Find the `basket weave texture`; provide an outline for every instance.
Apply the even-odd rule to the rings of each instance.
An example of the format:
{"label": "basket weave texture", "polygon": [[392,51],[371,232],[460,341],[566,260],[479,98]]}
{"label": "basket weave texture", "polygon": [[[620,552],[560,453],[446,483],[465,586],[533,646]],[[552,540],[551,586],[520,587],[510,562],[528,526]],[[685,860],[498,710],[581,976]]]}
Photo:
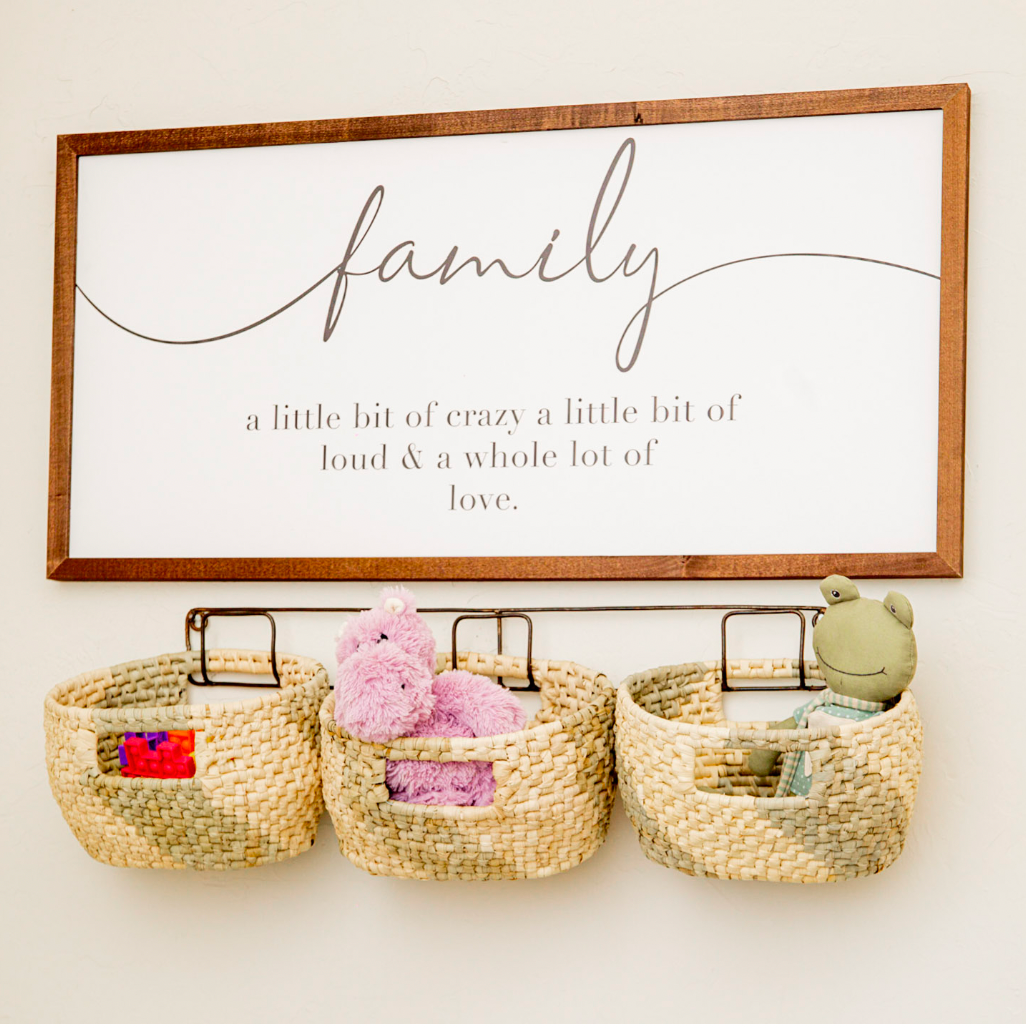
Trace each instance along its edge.
{"label": "basket weave texture", "polygon": [[[847,879],[876,873],[891,864],[902,850],[914,805],[922,762],[922,731],[915,700],[907,690],[890,710],[865,721],[822,729],[771,730],[765,723],[726,722],[722,711],[719,662],[702,662],[648,670],[627,678],[618,690],[616,717],[618,774],[625,807],[646,855],[658,863],[698,876],[810,883]],[[810,754],[812,786],[808,797],[774,797],[781,762],[770,777],[754,777],[747,761],[748,751],[757,749],[800,750]],[[797,660],[729,661],[729,678],[792,678],[798,675]],[[823,679],[817,664],[806,663],[806,677]]]}
{"label": "basket weave texture", "polygon": [[[71,829],[89,854],[100,861],[121,867],[227,869],[253,866],[292,857],[312,846],[323,805],[320,787],[318,709],[329,688],[327,671],[313,659],[277,654],[282,688],[240,702],[187,706],[187,675],[199,670],[199,654],[187,652],[144,659],[86,673],[54,687],[45,700],[46,753],[51,789]],[[192,779],[128,778],[118,773],[117,746],[122,733],[194,730],[196,774]],[[271,672],[270,655],[263,652],[214,650],[207,653],[207,671],[264,674]]]}
{"label": "basket weave texture", "polygon": [[[419,879],[517,879],[543,877],[571,868],[593,855],[605,838],[615,791],[613,731],[615,692],[607,677],[568,661],[532,661],[532,672],[542,694],[542,710],[524,730],[495,737],[438,739],[402,738],[383,745],[356,740],[334,722],[332,696],[322,706],[324,796],[344,855],[359,867],[372,873]],[[493,805],[487,807],[435,806],[392,801],[385,780],[386,760],[492,761],[496,785]],[[527,679],[527,659],[460,652],[457,665],[480,675]],[[438,657],[438,671],[452,668],[451,658]]]}

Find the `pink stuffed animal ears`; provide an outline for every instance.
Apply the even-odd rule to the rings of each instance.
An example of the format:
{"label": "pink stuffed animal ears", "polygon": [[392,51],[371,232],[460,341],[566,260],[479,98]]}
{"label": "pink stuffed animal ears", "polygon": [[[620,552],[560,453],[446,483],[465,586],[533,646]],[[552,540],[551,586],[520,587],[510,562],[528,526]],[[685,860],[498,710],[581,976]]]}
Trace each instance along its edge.
{"label": "pink stuffed animal ears", "polygon": [[394,615],[411,615],[417,612],[416,602],[412,593],[403,587],[388,587],[381,592],[380,605],[385,611]]}
{"label": "pink stuffed animal ears", "polygon": [[[380,595],[378,606],[387,613],[394,615],[414,615],[417,611],[415,597],[411,592],[403,587],[386,587]],[[337,645],[341,640],[353,618],[347,618],[341,625],[334,634],[333,640]]]}
{"label": "pink stuffed animal ears", "polygon": [[355,652],[360,646],[377,644],[390,641],[409,653],[414,654],[433,672],[435,665],[435,640],[427,624],[417,612],[416,602],[412,593],[401,587],[390,587],[383,590],[376,605],[348,619],[335,638],[336,660],[342,661]]}

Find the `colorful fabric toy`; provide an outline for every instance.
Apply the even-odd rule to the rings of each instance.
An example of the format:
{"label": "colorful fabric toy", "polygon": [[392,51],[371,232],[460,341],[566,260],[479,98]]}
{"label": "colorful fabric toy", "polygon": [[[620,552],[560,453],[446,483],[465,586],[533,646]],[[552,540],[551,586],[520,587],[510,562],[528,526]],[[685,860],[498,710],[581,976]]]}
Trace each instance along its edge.
{"label": "colorful fabric toy", "polygon": [[336,659],[340,662],[354,653],[360,645],[390,641],[417,659],[433,674],[435,667],[435,640],[426,622],[418,615],[414,596],[401,586],[383,589],[378,606],[362,612],[346,622],[336,637]]}
{"label": "colorful fabric toy", "polygon": [[[524,728],[526,713],[514,696],[486,677],[455,669],[433,676],[424,661],[423,632],[431,633],[417,614],[413,598],[406,590],[387,591],[380,607],[362,613],[348,623],[338,640],[339,661],[336,682],[335,720],[352,735],[365,741],[384,743],[400,737],[477,737],[510,733]],[[385,778],[393,799],[412,803],[487,806],[493,801],[495,783],[491,763],[445,761],[387,761]],[[392,598],[404,603],[402,610],[387,610]],[[432,639],[431,668],[435,664]],[[394,620],[386,622],[383,613]]]}
{"label": "colorful fabric toy", "polygon": [[[846,577],[834,574],[819,585],[829,607],[816,623],[813,635],[814,651],[828,687],[811,701],[796,710],[793,717],[771,726],[776,729],[816,729],[869,719],[888,709],[914,678],[917,660],[912,608],[907,598],[897,592],[889,592],[883,602],[860,597],[857,587]],[[806,751],[789,751],[783,762],[776,796],[808,796],[811,786],[811,755]],[[770,749],[751,752],[748,762],[755,776],[770,775],[779,753]]]}
{"label": "colorful fabric toy", "polygon": [[144,777],[164,779],[191,778],[195,776],[195,732],[191,730],[170,730],[138,733],[126,731],[118,750],[122,778]]}

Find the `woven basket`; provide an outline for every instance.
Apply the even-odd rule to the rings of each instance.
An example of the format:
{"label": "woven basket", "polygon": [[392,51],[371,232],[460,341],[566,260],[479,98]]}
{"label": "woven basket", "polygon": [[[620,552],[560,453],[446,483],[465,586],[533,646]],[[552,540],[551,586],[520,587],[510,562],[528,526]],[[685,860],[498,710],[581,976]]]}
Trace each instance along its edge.
{"label": "woven basket", "polygon": [[[282,688],[242,702],[186,706],[188,674],[199,670],[199,654],[187,652],[135,661],[83,674],[54,687],[45,700],[46,753],[51,789],[68,823],[85,850],[97,860],[117,866],[169,868],[226,869],[254,866],[293,857],[313,845],[321,806],[317,711],[329,688],[326,670],[312,659],[277,654]],[[131,778],[120,775],[117,747],[124,734],[169,731],[195,732],[195,776],[191,778]],[[271,673],[270,656],[265,652],[208,651],[207,669],[213,672]]]}
{"label": "woven basket", "polygon": [[[370,873],[420,879],[516,879],[545,877],[573,867],[591,856],[605,839],[615,788],[613,733],[614,690],[607,677],[570,662],[533,661],[531,667],[542,696],[542,709],[529,726],[518,732],[486,738],[398,739],[386,745],[358,741],[334,723],[332,695],[322,705],[324,795],[344,856]],[[434,806],[391,801],[385,779],[386,760],[492,761],[496,784],[494,803],[488,807]],[[527,679],[527,659],[460,652],[458,665],[480,675]],[[451,657],[438,657],[438,671],[452,668]]]}
{"label": "woven basket", "polygon": [[[771,730],[763,723],[730,723],[723,718],[719,661],[658,668],[628,677],[618,691],[616,717],[618,774],[625,807],[646,855],[656,862],[698,876],[811,883],[853,878],[878,872],[892,863],[902,851],[916,796],[922,757],[922,730],[914,698],[907,690],[892,709],[863,722],[817,730]],[[754,777],[747,763],[749,750],[809,751],[812,763],[812,787],[808,797],[773,797],[779,780],[779,762],[771,777]],[[798,676],[797,660],[737,661],[729,661],[729,678],[792,678]],[[807,663],[806,677],[823,679],[816,663]]]}

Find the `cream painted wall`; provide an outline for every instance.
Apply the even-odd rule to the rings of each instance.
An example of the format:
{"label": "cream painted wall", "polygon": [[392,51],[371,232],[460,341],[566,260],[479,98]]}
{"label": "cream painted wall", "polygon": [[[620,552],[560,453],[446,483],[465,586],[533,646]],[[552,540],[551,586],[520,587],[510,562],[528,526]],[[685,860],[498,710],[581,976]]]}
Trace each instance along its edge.
{"label": "cream painted wall", "polygon": [[[1023,1020],[1024,809],[1021,662],[1024,645],[1024,307],[1026,8],[1016,0],[778,0],[430,2],[203,2],[2,2],[0,9],[0,243],[2,506],[3,741],[0,804],[0,1020],[798,1020]],[[368,603],[376,588],[357,584],[61,584],[44,580],[55,134],[82,131],[956,81],[973,86],[966,566],[965,580],[904,583],[916,609],[921,661],[917,690],[926,728],[927,763],[910,840],[902,860],[880,877],[831,887],[784,887],[690,879],[645,861],[618,806],[608,844],[584,866],[551,880],[491,884],[422,883],[372,879],[340,858],[328,823],[315,850],[291,863],[217,876],[118,870],[95,864],[78,848],[49,795],[43,760],[41,701],[51,684],[80,670],[180,647],[181,617],[192,604]],[[617,619],[564,615],[540,621],[536,650],[603,668],[612,674],[715,653],[715,623],[704,617],[633,615]],[[814,582],[729,584],[433,584],[418,589],[423,604],[816,602]],[[283,620],[282,647],[328,660],[333,619]],[[765,626],[738,629],[737,652],[789,654],[792,636]],[[781,978],[782,953],[809,961],[804,981]]]}

